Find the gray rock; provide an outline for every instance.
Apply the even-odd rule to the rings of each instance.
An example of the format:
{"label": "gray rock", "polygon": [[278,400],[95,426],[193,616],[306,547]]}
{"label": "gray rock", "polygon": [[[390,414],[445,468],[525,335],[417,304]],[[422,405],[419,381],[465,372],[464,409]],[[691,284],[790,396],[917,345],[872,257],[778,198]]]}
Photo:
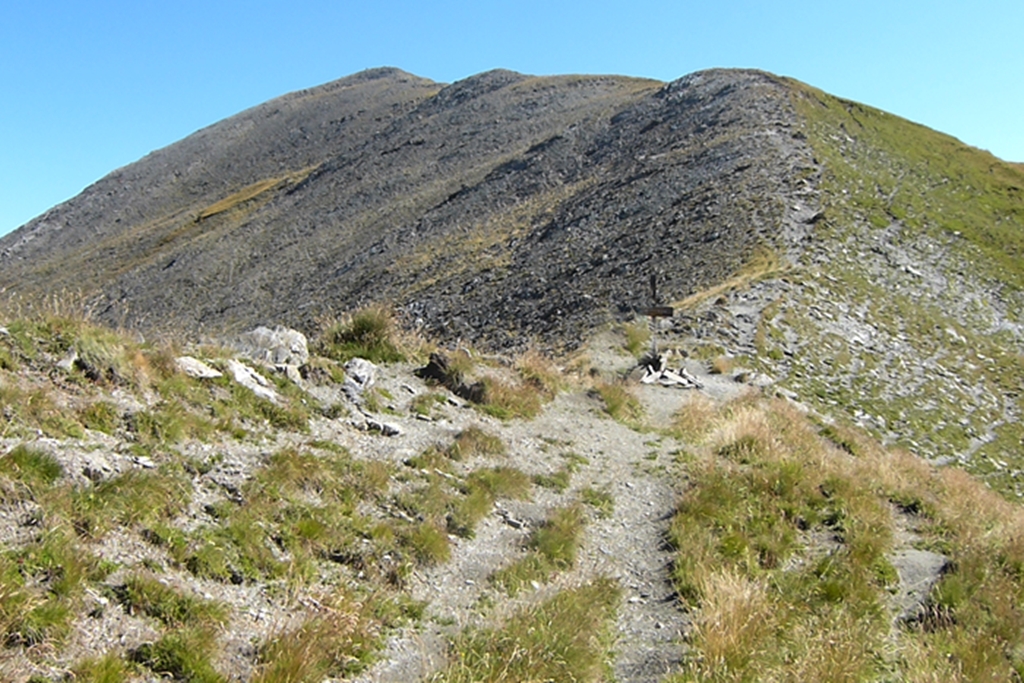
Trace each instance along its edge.
{"label": "gray rock", "polygon": [[270,387],[270,383],[261,375],[242,363],[234,359],[228,360],[228,370],[232,377],[236,382],[249,389],[258,396],[276,403],[280,403],[280,396]]}
{"label": "gray rock", "polygon": [[191,356],[183,356],[176,358],[175,362],[178,369],[185,374],[191,377],[199,379],[211,379],[223,376],[223,373],[211,367],[205,363]]}
{"label": "gray rock", "polygon": [[343,386],[343,391],[353,401],[359,400],[364,392],[373,385],[378,369],[372,362],[361,358],[353,358],[345,364],[346,377]]}
{"label": "gray rock", "polygon": [[930,593],[948,566],[949,560],[944,556],[929,551],[907,548],[897,552],[889,559],[898,573],[900,581],[898,592],[893,598],[897,608],[897,620],[907,621],[919,618],[923,612]]}
{"label": "gray rock", "polygon": [[307,339],[301,332],[278,325],[273,329],[261,326],[240,336],[235,345],[239,352],[255,362],[271,365],[288,365],[301,366],[308,361],[309,355]]}

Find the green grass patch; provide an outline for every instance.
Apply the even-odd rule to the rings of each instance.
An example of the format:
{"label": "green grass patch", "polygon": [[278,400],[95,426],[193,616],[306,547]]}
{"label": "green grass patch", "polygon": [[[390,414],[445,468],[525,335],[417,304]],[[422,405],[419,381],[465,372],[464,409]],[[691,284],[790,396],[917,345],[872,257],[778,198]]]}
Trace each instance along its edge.
{"label": "green grass patch", "polygon": [[642,426],[644,415],[643,407],[639,401],[629,390],[625,385],[619,382],[605,382],[598,385],[595,389],[605,406],[605,412],[616,420],[635,429]]}
{"label": "green grass patch", "polygon": [[143,574],[135,574],[128,577],[123,585],[114,590],[126,611],[148,615],[171,627],[187,626],[196,627],[210,627],[220,625],[228,621],[229,609],[223,604],[181,592],[158,580],[155,576]]}
{"label": "green grass patch", "polygon": [[495,572],[490,578],[492,583],[513,596],[529,584],[547,582],[554,573],[571,568],[575,564],[576,555],[583,533],[586,518],[582,508],[578,503],[554,511],[542,526],[532,532],[527,543],[528,552],[523,558]]}
{"label": "green grass patch", "polygon": [[224,683],[227,679],[214,668],[212,661],[216,651],[217,641],[206,628],[179,628],[170,631],[154,642],[141,645],[130,653],[130,660],[147,668],[154,673],[177,680],[198,683]]}
{"label": "green grass patch", "polygon": [[350,318],[329,324],[318,337],[316,346],[320,354],[338,362],[345,362],[353,358],[360,357],[375,363],[392,363],[404,361],[407,357],[398,339],[398,332],[392,311],[382,306],[371,306],[355,312]]}
{"label": "green grass patch", "polygon": [[593,508],[598,516],[603,519],[610,518],[614,510],[614,497],[610,491],[604,488],[600,489],[596,489],[592,487],[587,487],[580,491],[580,498],[583,503]]}
{"label": "green grass patch", "polygon": [[638,321],[634,323],[624,324],[622,328],[625,339],[624,346],[625,350],[638,359],[642,357],[647,351],[650,345],[651,333],[648,325]]}
{"label": "green grass patch", "polygon": [[611,658],[611,628],[621,592],[617,584],[610,579],[598,579],[592,583],[561,592],[548,601],[515,614],[499,628],[467,631],[455,640],[452,646],[452,662],[442,671],[429,679],[435,683],[455,683],[475,681],[561,681],[595,682],[608,680]]}

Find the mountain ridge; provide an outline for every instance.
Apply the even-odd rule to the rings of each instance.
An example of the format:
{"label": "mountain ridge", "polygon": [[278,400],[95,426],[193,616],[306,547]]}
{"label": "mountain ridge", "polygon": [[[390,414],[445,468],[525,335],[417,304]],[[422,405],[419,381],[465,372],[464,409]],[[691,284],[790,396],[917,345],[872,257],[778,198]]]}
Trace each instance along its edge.
{"label": "mountain ridge", "polygon": [[[384,251],[410,239],[447,240],[454,251],[486,258],[486,249],[511,240],[506,226],[497,225],[481,247],[459,237],[465,223],[499,224],[514,205],[530,197],[536,205],[521,220],[520,231],[535,231],[533,244],[574,229],[570,206],[542,227],[543,210],[556,210],[575,195],[591,206],[601,202],[580,191],[590,182],[607,195],[629,185],[642,195],[646,186],[659,191],[657,198],[617,208],[601,221],[621,223],[620,233],[636,232],[637,212],[655,220],[680,198],[646,179],[674,169],[653,159],[624,161],[622,152],[639,144],[638,136],[657,139],[644,159],[655,157],[670,138],[682,144],[683,133],[664,135],[656,118],[685,115],[714,93],[703,92],[688,101],[662,83],[617,77],[533,77],[497,70],[442,87],[387,69],[336,81],[329,90],[300,91],[226,120],[141,160],[133,177],[124,168],[0,242],[6,288],[31,287],[32,269],[19,269],[20,261],[40,260],[35,279],[51,287],[64,271],[78,271],[83,289],[99,295],[101,316],[109,321],[144,327],[152,324],[125,310],[122,301],[174,319],[174,328],[191,314],[138,297],[142,286],[164,291],[193,287],[230,288],[235,272],[217,272],[221,256],[212,257],[193,283],[186,278],[170,288],[160,269],[183,258],[197,259],[187,240],[219,239],[218,229],[267,239],[270,252],[320,262],[300,267],[300,275],[325,283],[268,315],[284,323],[309,325],[312,316],[287,315],[287,309],[308,306],[310,297],[325,297],[335,309],[347,309],[367,295],[341,271],[361,268],[357,258],[334,270],[325,264],[334,257],[330,244],[342,233],[347,250]],[[317,156],[306,150],[319,144],[316,137],[285,163],[247,151],[245,136],[254,118],[271,119],[275,109],[354,88],[362,97],[371,86],[376,108],[358,125],[350,134],[331,132],[334,148]],[[710,159],[692,165],[707,170],[688,185],[713,184],[730,172],[729,156],[743,156],[726,141],[713,139],[738,115],[722,110],[699,122],[670,122],[665,128],[686,124],[696,143],[711,144]],[[260,181],[276,188],[238,208],[252,210],[253,220],[224,221],[224,215],[201,218],[203,210]],[[413,317],[427,318],[430,331],[446,336],[443,322],[452,321],[453,300],[442,285],[425,301],[412,306]],[[253,304],[204,300],[196,322],[209,326],[233,315],[244,326],[259,321]],[[625,267],[628,284],[619,284],[601,299],[604,306],[628,307],[648,273]],[[738,77],[766,89],[774,80],[758,72],[710,72],[705,77],[728,81],[717,85],[723,98],[743,92],[730,82]],[[193,155],[215,133],[240,141],[225,158]],[[132,192],[146,174],[157,178],[155,197],[117,205],[117,192]],[[90,236],[81,228],[32,252],[30,240],[67,223],[88,223]],[[457,335],[502,344],[480,320],[458,328]],[[173,156],[233,173],[212,188],[204,169],[162,158]],[[383,294],[397,300],[409,283],[438,273],[396,273],[398,282]],[[238,269],[254,275],[244,294],[249,301],[260,295],[259,273],[267,267],[243,262]],[[568,330],[552,334],[551,325],[539,324],[529,332],[567,341]],[[304,209],[292,202],[287,215],[271,206],[301,196],[307,201]],[[586,306],[578,296],[548,307],[549,311]],[[502,126],[483,126],[474,116],[506,117]],[[530,300],[538,293],[525,281],[518,281],[522,299]],[[398,247],[398,259],[430,258]],[[287,175],[309,171],[303,182],[288,184]],[[296,233],[291,241],[270,234],[287,228]],[[736,255],[725,255],[727,271],[739,266]],[[183,206],[172,200],[183,193],[196,198]],[[522,303],[512,301],[508,315],[525,312]],[[385,269],[377,259],[368,277],[375,278]],[[290,140],[276,137],[277,149],[290,149]],[[364,224],[383,239],[368,241]],[[137,273],[137,277],[110,277],[118,271]],[[450,277],[449,289],[469,284]],[[704,237],[713,242],[715,230],[704,229]],[[492,297],[496,288],[486,288],[482,301]],[[576,335],[595,321],[576,325]],[[171,182],[159,182],[160,176],[175,176]],[[533,280],[552,279],[545,271]],[[123,244],[141,241],[141,249]],[[520,260],[538,260],[536,252]]]}
{"label": "mountain ridge", "polygon": [[84,292],[97,318],[113,326],[189,338],[228,336],[257,325],[286,324],[314,334],[324,321],[374,302],[392,304],[404,324],[442,342],[502,351],[575,349],[600,328],[636,317],[651,301],[649,282],[654,275],[663,302],[687,302],[659,332],[659,341],[705,357],[742,357],[787,390],[931,459],[951,459],[986,477],[997,489],[1024,495],[1024,460],[1019,453],[1024,387],[1024,175],[1019,167],[895,116],[762,71],[712,69],[667,83],[614,76],[529,76],[499,69],[446,85],[383,68],[284,96],[226,120],[112,174],[80,195],[0,241],[0,288],[28,303],[64,290]]}

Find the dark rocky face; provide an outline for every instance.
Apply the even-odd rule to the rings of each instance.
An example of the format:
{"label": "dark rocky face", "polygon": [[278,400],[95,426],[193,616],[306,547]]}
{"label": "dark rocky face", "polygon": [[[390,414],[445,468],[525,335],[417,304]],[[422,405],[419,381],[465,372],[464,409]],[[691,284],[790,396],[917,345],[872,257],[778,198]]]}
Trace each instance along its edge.
{"label": "dark rocky face", "polygon": [[207,128],[114,173],[0,241],[0,286],[36,293],[71,287],[96,297],[99,314],[108,321],[141,328],[218,331],[272,322],[308,328],[317,316],[345,311],[371,301],[390,301],[413,323],[444,339],[462,338],[491,347],[517,347],[529,342],[572,347],[591,326],[649,304],[648,278],[656,273],[664,300],[676,299],[720,281],[738,268],[758,244],[794,250],[804,230],[799,216],[790,216],[791,194],[805,192],[816,171],[813,156],[795,129],[788,85],[761,72],[716,70],[688,76],[670,84],[616,77],[530,77],[506,71],[488,72],[445,87],[392,69],[380,69],[279,98]]}

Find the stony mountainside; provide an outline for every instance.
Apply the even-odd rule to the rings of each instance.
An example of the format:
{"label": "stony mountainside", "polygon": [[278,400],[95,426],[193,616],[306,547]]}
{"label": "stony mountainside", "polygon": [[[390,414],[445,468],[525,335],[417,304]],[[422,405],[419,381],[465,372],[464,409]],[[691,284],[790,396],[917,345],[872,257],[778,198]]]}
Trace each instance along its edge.
{"label": "stony mountainside", "polygon": [[100,317],[118,325],[208,332],[270,322],[309,328],[311,320],[373,300],[389,300],[437,336],[505,347],[533,338],[547,345],[577,345],[588,330],[612,314],[648,304],[648,275],[658,273],[666,296],[680,297],[717,282],[738,268],[757,245],[785,248],[796,247],[815,211],[794,206],[815,202],[810,184],[817,173],[811,150],[799,134],[788,85],[763,72],[722,70],[695,74],[669,84],[617,77],[530,77],[506,71],[491,71],[445,87],[393,69],[379,69],[283,97],[218,123],[114,173],[0,241],[0,287],[33,292],[69,288],[95,296]]}
{"label": "stony mountainside", "polygon": [[29,301],[64,289],[84,293],[98,318],[116,326],[197,336],[240,331],[258,324],[287,324],[313,333],[319,321],[374,301],[393,304],[405,323],[436,339],[494,349],[575,348],[607,321],[628,319],[649,302],[648,277],[656,274],[662,299],[679,305],[658,340],[704,357],[742,358],[795,395],[928,457],[960,462],[1006,492],[1024,493],[1024,404],[1024,170],[916,124],[763,72],[713,69],[666,83],[617,77],[536,77],[496,70],[445,86],[392,69],[377,69],[279,98],[205,129],[106,177],[0,241],[0,288]]}

